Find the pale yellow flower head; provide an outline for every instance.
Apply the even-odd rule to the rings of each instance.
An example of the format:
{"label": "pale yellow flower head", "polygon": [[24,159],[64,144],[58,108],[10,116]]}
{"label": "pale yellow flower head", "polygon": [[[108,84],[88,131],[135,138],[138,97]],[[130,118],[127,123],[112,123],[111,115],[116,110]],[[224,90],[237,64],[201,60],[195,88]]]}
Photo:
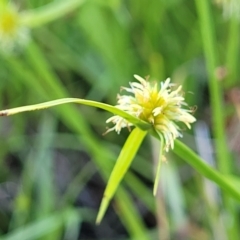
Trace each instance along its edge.
{"label": "pale yellow flower head", "polygon": [[29,31],[26,27],[21,24],[21,19],[20,14],[15,6],[11,3],[6,1],[2,1],[0,0],[0,50],[4,52],[11,52],[11,51],[23,46],[29,41]]}
{"label": "pale yellow flower head", "polygon": [[[139,82],[130,82],[130,88],[123,87],[122,89],[130,93],[132,95],[118,95],[118,103],[116,107],[132,115],[153,125],[154,129],[161,135],[164,140],[165,150],[168,151],[169,147],[173,148],[175,139],[182,136],[180,127],[175,123],[179,122],[183,122],[188,128],[192,128],[190,124],[196,121],[195,117],[191,116],[192,110],[185,108],[188,106],[184,101],[183,94],[181,90],[181,86],[174,90],[171,88],[175,85],[171,83],[169,78],[160,84],[157,82],[150,82],[137,75],[133,75]],[[108,132],[114,130],[118,133],[120,133],[121,129],[125,127],[129,127],[133,125],[122,117],[118,116],[113,116],[106,121],[107,123],[111,122],[116,125],[106,131]]]}
{"label": "pale yellow flower head", "polygon": [[215,3],[221,7],[222,7],[223,11],[223,14],[224,18],[229,19],[234,18],[240,21],[240,1],[238,0],[215,0]]}

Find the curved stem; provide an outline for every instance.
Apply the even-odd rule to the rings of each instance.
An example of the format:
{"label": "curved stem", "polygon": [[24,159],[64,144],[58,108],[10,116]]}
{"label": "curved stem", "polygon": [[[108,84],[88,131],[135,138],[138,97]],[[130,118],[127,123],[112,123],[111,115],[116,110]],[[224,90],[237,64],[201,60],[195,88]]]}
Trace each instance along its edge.
{"label": "curved stem", "polygon": [[0,116],[8,116],[24,112],[31,111],[40,110],[68,103],[75,103],[82,104],[99,108],[120,116],[124,118],[128,121],[137,126],[143,130],[151,129],[151,125],[144,121],[131,115],[126,112],[115,107],[111,105],[95,101],[76,98],[63,98],[61,99],[55,100],[42,103],[38,104],[31,105],[14,108],[4,110],[0,111]]}

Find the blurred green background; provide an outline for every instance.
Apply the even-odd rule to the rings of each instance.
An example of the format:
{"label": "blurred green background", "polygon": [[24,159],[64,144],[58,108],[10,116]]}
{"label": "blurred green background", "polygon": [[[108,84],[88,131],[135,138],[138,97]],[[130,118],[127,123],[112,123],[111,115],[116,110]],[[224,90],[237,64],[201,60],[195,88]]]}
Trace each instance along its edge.
{"label": "blurred green background", "polygon": [[[204,179],[183,161],[179,159],[173,154],[168,154],[168,162],[163,166],[161,178],[161,192],[155,200],[152,194],[154,160],[158,146],[154,140],[149,138],[145,141],[111,204],[101,224],[96,227],[95,220],[106,182],[122,146],[129,133],[127,129],[122,131],[120,135],[113,132],[103,136],[106,128],[106,120],[112,114],[92,108],[71,104],[42,111],[0,118],[0,233],[5,240],[32,239],[52,240],[97,239],[230,239],[236,240],[239,233],[239,203],[226,203],[217,187]],[[133,73],[155,80],[162,81],[169,77],[177,84],[183,85],[186,101],[191,106],[198,106],[194,116],[198,119],[191,132],[184,131],[184,142],[215,166],[215,140],[212,134],[212,111],[210,107],[209,86],[210,75],[206,69],[206,62],[211,62],[211,54],[216,54],[213,73],[222,89],[224,124],[231,159],[227,159],[231,170],[227,173],[240,174],[239,149],[239,55],[239,27],[240,3],[235,5],[236,12],[232,11],[225,1],[205,1],[207,8],[201,7],[198,1],[181,0],[123,1],[118,0],[100,1],[84,1],[69,12],[50,22],[31,28],[31,39],[25,48],[9,54],[0,52],[0,108],[4,109],[43,102],[65,97],[73,97],[89,99],[115,105],[117,94],[121,86],[128,86],[129,82],[134,81]],[[19,11],[33,10],[52,2],[46,0],[14,1]],[[214,38],[208,38],[207,27]],[[210,53],[206,50],[209,43]]]}

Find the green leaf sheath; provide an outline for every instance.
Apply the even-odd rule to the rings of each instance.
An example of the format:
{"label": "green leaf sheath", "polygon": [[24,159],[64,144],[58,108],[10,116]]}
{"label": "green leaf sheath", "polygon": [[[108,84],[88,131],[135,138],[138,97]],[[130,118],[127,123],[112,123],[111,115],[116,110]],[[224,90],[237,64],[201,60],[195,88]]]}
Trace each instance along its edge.
{"label": "green leaf sheath", "polygon": [[219,60],[216,41],[215,32],[215,28],[211,12],[210,3],[208,0],[196,0],[196,5],[198,12],[200,21],[199,22],[202,36],[203,48],[206,61],[206,65],[208,74],[208,82],[210,93],[210,99],[212,115],[212,125],[214,138],[217,139],[216,144],[216,152],[218,168],[223,173],[228,175],[231,170],[230,161],[231,157],[226,142],[225,123],[223,107],[223,93],[220,82],[218,80],[215,73],[216,69],[219,65]]}
{"label": "green leaf sheath", "polygon": [[143,131],[139,128],[135,128],[130,134],[125,143],[122,149],[115,165],[108,181],[100,207],[96,221],[98,225],[101,221],[104,215],[109,204],[109,202],[113,196],[117,188],[129,167],[133,159],[143,140],[147,133],[147,131]]}

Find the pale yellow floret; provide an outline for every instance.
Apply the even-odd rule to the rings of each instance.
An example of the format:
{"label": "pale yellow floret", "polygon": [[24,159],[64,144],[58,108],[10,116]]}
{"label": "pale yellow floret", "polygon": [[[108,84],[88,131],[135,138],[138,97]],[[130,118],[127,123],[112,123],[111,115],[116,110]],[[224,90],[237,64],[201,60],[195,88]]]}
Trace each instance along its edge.
{"label": "pale yellow floret", "polygon": [[[186,106],[182,92],[182,86],[179,86],[176,90],[172,90],[173,84],[171,83],[169,78],[159,84],[156,82],[150,82],[137,75],[133,75],[139,82],[130,83],[130,88],[122,87],[122,89],[133,95],[118,95],[118,103],[116,107],[140,119],[152,124],[155,129],[163,138],[165,143],[164,148],[168,152],[169,147],[173,148],[175,139],[182,136],[180,129],[176,123],[179,122],[183,122],[188,128],[192,128],[190,124],[197,120],[191,115],[192,111],[188,109],[182,108],[182,106]],[[107,123],[113,122],[114,127],[110,128],[107,132],[115,130],[118,134],[122,129],[133,125],[120,116],[113,116],[107,120]]]}
{"label": "pale yellow floret", "polygon": [[223,17],[227,19],[235,18],[236,20],[240,21],[240,1],[238,0],[214,0],[215,3],[221,7],[222,7],[223,11]]}
{"label": "pale yellow floret", "polygon": [[15,49],[23,46],[27,44],[29,40],[29,31],[26,27],[21,24],[21,20],[20,15],[17,9],[12,3],[8,2],[1,2],[0,7],[0,50],[4,52],[10,52]]}

